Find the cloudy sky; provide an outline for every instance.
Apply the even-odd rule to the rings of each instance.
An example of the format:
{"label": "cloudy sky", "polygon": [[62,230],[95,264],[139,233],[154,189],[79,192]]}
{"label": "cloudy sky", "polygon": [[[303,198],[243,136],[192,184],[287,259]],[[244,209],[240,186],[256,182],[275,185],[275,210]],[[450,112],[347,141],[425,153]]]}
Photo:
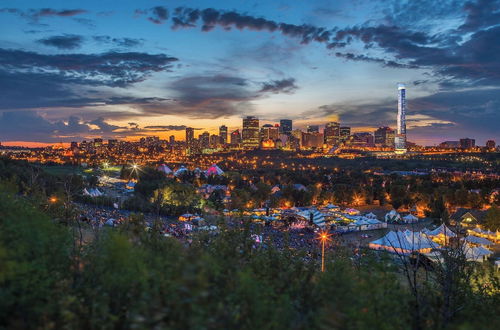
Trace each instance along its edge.
{"label": "cloudy sky", "polygon": [[397,82],[407,84],[409,140],[427,145],[472,136],[481,145],[488,139],[500,140],[500,0],[421,0],[417,1],[391,0],[200,1],[148,0],[25,1],[3,0],[0,4],[0,141],[5,144],[56,143],[95,137],[136,139],[144,135],[183,136],[185,125],[212,132],[223,123],[233,129],[239,127],[243,116],[256,115],[264,122],[275,122],[282,118],[290,118],[298,128],[337,119],[359,131],[371,130],[382,125],[395,126],[397,106]]}

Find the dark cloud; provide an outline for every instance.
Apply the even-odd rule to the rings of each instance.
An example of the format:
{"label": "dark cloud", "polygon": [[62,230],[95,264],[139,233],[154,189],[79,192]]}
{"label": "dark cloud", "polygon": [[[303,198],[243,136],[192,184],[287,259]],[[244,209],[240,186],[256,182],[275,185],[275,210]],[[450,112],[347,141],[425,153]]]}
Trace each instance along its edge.
{"label": "dark cloud", "polygon": [[[444,40],[439,36],[431,36],[419,31],[411,31],[395,26],[379,26],[375,27],[357,27],[337,31],[335,38],[339,41],[351,43],[355,40],[363,42],[368,49],[375,47],[382,48],[389,55],[393,56],[401,61],[403,66],[432,69],[436,77],[455,79],[455,86],[497,86],[500,82],[500,62],[497,58],[500,48],[500,26],[478,31],[470,35],[469,39],[462,43],[449,43],[449,40]],[[369,56],[352,54],[353,58],[358,60],[373,61]],[[388,62],[383,60],[384,64]]]}
{"label": "dark cloud", "polygon": [[144,41],[144,39],[131,38],[117,38],[111,37],[109,36],[101,35],[99,36],[93,36],[92,38],[97,42],[105,44],[109,44],[117,47],[128,48],[132,48],[137,47],[142,45]]}
{"label": "dark cloud", "polygon": [[357,61],[369,62],[378,63],[385,67],[398,68],[416,68],[419,66],[414,65],[404,64],[398,63],[394,61],[371,57],[364,55],[356,55],[352,53],[344,53],[336,52],[335,55],[337,57],[343,58],[348,60]]}
{"label": "dark cloud", "polygon": [[71,17],[87,13],[87,11],[83,9],[70,9],[60,10],[48,8],[36,9],[23,10],[14,8],[1,8],[0,12],[15,14],[31,21],[37,21],[41,18],[46,17]]}
{"label": "dark cloud", "polygon": [[74,49],[80,47],[84,39],[82,36],[77,35],[65,34],[66,35],[54,36],[38,40],[36,41],[46,46],[54,47],[60,49]]}
{"label": "dark cloud", "polygon": [[121,127],[108,124],[101,118],[95,120],[91,122],[85,122],[75,116],[71,116],[65,121],[60,120],[56,121],[51,121],[43,117],[34,111],[9,111],[0,113],[0,139],[5,140],[9,140],[43,142],[68,142],[77,139],[85,138],[92,135],[113,136],[116,130],[120,129]]}
{"label": "dark cloud", "polygon": [[163,54],[151,54],[135,52],[110,52],[99,54],[67,54],[47,55],[19,50],[0,49],[0,69],[7,73],[40,75],[45,78],[52,77],[60,83],[72,83],[97,86],[101,85],[115,87],[122,87],[142,81],[148,77],[151,73],[169,70],[177,59]]}
{"label": "dark cloud", "polygon": [[278,22],[233,11],[226,11],[209,8],[203,10],[181,7],[174,9],[172,20],[174,29],[191,27],[195,27],[200,20],[202,31],[209,31],[218,26],[226,30],[234,28],[241,30],[245,29],[259,31],[267,31],[271,32],[278,31],[284,35],[300,39],[302,44],[306,44],[312,41],[322,42],[326,42],[330,39],[332,31],[325,28],[312,26],[307,24],[299,25]]}
{"label": "dark cloud", "polygon": [[185,125],[157,125],[155,126],[146,126],[143,128],[147,130],[162,131],[182,131],[186,129],[188,127]]}
{"label": "dark cloud", "polygon": [[485,28],[492,26],[499,25],[500,23],[500,1],[496,0],[477,0],[476,2],[472,1],[465,2],[464,9],[467,13],[466,21],[460,26],[460,30],[467,31],[477,31],[478,29]]}
{"label": "dark cloud", "polygon": [[258,91],[261,93],[275,93],[273,94],[283,93],[290,94],[297,90],[298,88],[295,83],[295,79],[293,78],[287,78],[289,79],[275,80],[268,82],[266,82],[262,84],[262,88]]}
{"label": "dark cloud", "polygon": [[168,18],[168,12],[167,8],[161,6],[157,6],[150,9],[151,16],[147,18],[149,19],[148,20],[156,24],[163,24]]}

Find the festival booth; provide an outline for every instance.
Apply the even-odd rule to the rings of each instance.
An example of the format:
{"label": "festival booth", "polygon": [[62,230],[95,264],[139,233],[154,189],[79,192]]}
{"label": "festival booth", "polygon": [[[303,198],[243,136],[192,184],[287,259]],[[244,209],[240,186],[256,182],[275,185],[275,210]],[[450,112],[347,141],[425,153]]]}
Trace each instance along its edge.
{"label": "festival booth", "polygon": [[125,186],[126,189],[132,191],[134,190],[136,185],[136,181],[129,181]]}
{"label": "festival booth", "polygon": [[193,218],[197,216],[196,215],[188,213],[182,215],[180,215],[178,219],[180,221],[189,221],[193,219]]}
{"label": "festival booth", "polygon": [[400,214],[397,211],[393,209],[385,215],[384,219],[386,223],[389,222],[401,222],[401,218]]}
{"label": "festival booth", "polygon": [[477,227],[471,230],[468,230],[468,234],[471,235],[488,239],[494,242],[500,242],[500,234],[497,230],[497,232],[493,232],[488,230],[484,230],[479,227]]}
{"label": "festival booth", "polygon": [[440,226],[433,230],[423,229],[423,233],[435,242],[443,245],[447,245],[449,242],[449,238],[453,238],[457,236],[455,233],[444,224],[441,224]]}
{"label": "festival booth", "polygon": [[405,223],[415,223],[419,221],[418,217],[417,217],[410,213],[410,214],[407,215],[402,218]]}
{"label": "festival booth", "polygon": [[360,213],[360,211],[356,209],[351,208],[347,208],[344,210],[344,214],[345,213],[349,215],[359,215]]}
{"label": "festival booth", "polygon": [[489,255],[491,255],[493,252],[481,246],[475,247],[469,244],[465,243],[463,246],[464,252],[467,260],[470,261],[481,262],[481,263],[487,259]]}
{"label": "festival booth", "polygon": [[324,216],[322,213],[315,209],[310,209],[308,210],[302,211],[296,214],[306,219],[306,221],[308,221],[312,220],[313,223],[317,226],[321,227],[325,227],[326,225],[326,221]]}
{"label": "festival booth", "polygon": [[370,212],[371,213],[367,213],[365,216],[366,218],[371,219],[377,219],[377,217],[374,213]]}
{"label": "festival booth", "polygon": [[88,190],[85,188],[84,187],[83,194],[84,195],[92,197],[99,197],[104,195],[103,193],[96,188],[91,188]]}
{"label": "festival booth", "polygon": [[184,166],[182,166],[174,172],[174,176],[178,177],[179,176],[183,175],[188,172],[188,169]]}
{"label": "festival booth", "polygon": [[379,239],[369,243],[369,248],[377,250],[385,250],[394,253],[409,254],[414,252],[425,253],[430,253],[432,250],[441,247],[435,243],[420,232],[413,232],[408,230],[404,232],[400,231],[389,231],[386,235]]}
{"label": "festival booth", "polygon": [[215,164],[214,163],[211,167],[206,170],[206,175],[209,176],[219,176],[224,174],[224,171],[221,169]]}
{"label": "festival booth", "polygon": [[157,167],[157,169],[158,171],[163,173],[167,175],[169,175],[173,174],[173,172],[166,164],[162,164]]}
{"label": "festival booth", "polygon": [[464,238],[465,241],[470,244],[474,246],[490,246],[494,245],[494,243],[487,239],[483,237],[473,236],[474,235],[469,235]]}

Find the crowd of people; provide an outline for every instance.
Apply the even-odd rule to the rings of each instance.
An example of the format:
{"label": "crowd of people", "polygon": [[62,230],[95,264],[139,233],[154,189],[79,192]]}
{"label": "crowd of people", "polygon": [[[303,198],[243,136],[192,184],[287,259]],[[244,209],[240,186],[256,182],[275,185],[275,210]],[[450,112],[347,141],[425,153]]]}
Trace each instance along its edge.
{"label": "crowd of people", "polygon": [[[252,232],[259,234],[255,235],[256,246],[265,247],[272,245],[279,249],[290,248],[296,250],[302,250],[307,252],[309,256],[315,257],[319,250],[319,244],[317,228],[307,226],[304,228],[291,228],[280,223],[272,224],[252,224]],[[122,225],[132,213],[126,210],[98,207],[82,204],[77,206],[79,207],[79,220],[89,224],[95,229],[103,227],[116,227]],[[201,227],[199,224],[188,221],[181,221],[160,217],[161,231],[165,236],[177,238],[183,241],[188,240],[190,235]],[[243,219],[228,218],[225,223],[230,227],[237,227],[243,224]],[[145,224],[146,228],[151,228],[157,218],[152,215],[145,215]],[[331,244],[337,244],[342,240],[341,235],[330,236]]]}

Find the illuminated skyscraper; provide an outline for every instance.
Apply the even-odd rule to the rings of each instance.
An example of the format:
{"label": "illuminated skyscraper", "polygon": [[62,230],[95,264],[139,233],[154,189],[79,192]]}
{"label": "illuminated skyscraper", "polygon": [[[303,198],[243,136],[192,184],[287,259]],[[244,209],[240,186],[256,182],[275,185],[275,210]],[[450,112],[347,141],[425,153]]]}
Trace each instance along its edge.
{"label": "illuminated skyscraper", "polygon": [[319,133],[319,125],[308,125],[307,128],[307,132],[310,133]]}
{"label": "illuminated skyscraper", "polygon": [[260,144],[259,133],[259,119],[253,116],[248,116],[243,119],[242,140],[243,147],[247,149],[258,148]]}
{"label": "illuminated skyscraper", "polygon": [[406,89],[404,84],[398,84],[398,106],[397,125],[397,129],[395,139],[395,152],[400,153],[406,153]]}
{"label": "illuminated skyscraper", "polygon": [[185,131],[186,133],[186,148],[189,154],[190,153],[194,151],[195,150],[193,150],[195,146],[194,132],[194,128],[188,127],[187,126]]}
{"label": "illuminated skyscraper", "polygon": [[292,120],[286,119],[281,119],[280,122],[280,133],[283,134],[290,135],[292,131],[293,127],[293,123]]}
{"label": "illuminated skyscraper", "polygon": [[340,139],[342,142],[346,141],[351,134],[351,128],[346,126],[342,126],[344,127],[340,127]]}
{"label": "illuminated skyscraper", "polygon": [[395,132],[392,128],[388,127],[380,127],[375,131],[374,136],[374,141],[376,146],[381,147],[394,147],[395,137]]}
{"label": "illuminated skyscraper", "polygon": [[239,147],[241,143],[241,135],[239,130],[238,129],[234,131],[233,131],[230,136],[230,145],[233,147]]}
{"label": "illuminated skyscraper", "polygon": [[223,125],[219,127],[219,132],[220,142],[222,145],[226,145],[228,142],[228,130],[227,126]]}
{"label": "illuminated skyscraper", "polygon": [[330,122],[326,124],[324,131],[324,143],[329,146],[336,146],[339,144],[340,140],[340,124],[337,122]]}

